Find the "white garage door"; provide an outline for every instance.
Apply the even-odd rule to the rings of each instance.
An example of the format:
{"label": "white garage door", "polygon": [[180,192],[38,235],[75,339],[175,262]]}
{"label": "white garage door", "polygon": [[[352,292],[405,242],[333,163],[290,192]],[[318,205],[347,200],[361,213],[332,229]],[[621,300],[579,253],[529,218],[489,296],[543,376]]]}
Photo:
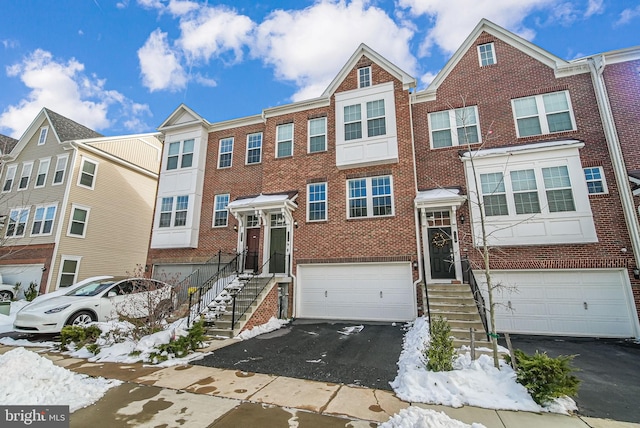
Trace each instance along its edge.
{"label": "white garage door", "polygon": [[298,265],[297,316],[301,318],[374,321],[407,321],[415,319],[417,310],[410,262],[397,263],[322,264]]}
{"label": "white garage door", "polygon": [[38,286],[40,285],[43,273],[42,269],[45,264],[30,264],[28,265],[8,265],[0,266],[0,275],[1,273],[3,283],[14,285],[19,282],[21,283],[21,288],[23,291],[28,288],[31,282],[35,282]]}
{"label": "white garage door", "polygon": [[[501,271],[492,271],[492,282],[515,289],[510,292],[505,290],[494,292],[494,299],[498,304],[495,309],[497,330],[501,332],[553,335],[603,337],[636,337],[640,334],[637,315],[626,271],[621,270]],[[480,283],[483,279],[483,272],[473,272]]]}

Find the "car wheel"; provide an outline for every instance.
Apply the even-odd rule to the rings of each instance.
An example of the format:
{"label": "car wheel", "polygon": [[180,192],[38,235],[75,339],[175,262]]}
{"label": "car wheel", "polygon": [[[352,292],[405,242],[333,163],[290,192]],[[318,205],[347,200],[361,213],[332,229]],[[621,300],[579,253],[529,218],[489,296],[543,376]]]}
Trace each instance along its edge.
{"label": "car wheel", "polygon": [[91,322],[97,321],[96,320],[95,316],[91,313],[87,311],[80,311],[69,318],[66,324],[69,325],[74,325],[83,326]]}
{"label": "car wheel", "polygon": [[13,299],[13,295],[10,291],[2,290],[4,291],[0,291],[0,301],[3,302],[10,301]]}

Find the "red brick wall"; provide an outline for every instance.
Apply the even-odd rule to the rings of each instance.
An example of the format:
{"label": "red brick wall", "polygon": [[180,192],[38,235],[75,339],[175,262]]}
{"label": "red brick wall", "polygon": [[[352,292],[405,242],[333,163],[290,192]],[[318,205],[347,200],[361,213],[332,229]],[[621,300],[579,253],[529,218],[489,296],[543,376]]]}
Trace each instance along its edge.
{"label": "red brick wall", "polygon": [[275,284],[255,312],[253,314],[241,331],[249,330],[256,326],[258,326],[266,323],[273,317],[278,317],[278,285]]}

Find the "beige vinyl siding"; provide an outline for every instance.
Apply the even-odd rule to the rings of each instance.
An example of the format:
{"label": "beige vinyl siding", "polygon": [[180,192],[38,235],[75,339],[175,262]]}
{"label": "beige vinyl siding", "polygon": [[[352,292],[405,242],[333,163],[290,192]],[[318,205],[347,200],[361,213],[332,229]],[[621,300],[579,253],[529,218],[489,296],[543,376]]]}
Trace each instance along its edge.
{"label": "beige vinyl siding", "polygon": [[[10,238],[3,245],[27,245],[53,243],[55,239],[55,233],[60,219],[61,205],[64,195],[67,176],[63,184],[54,186],[51,185],[58,155],[65,154],[71,155],[72,152],[64,150],[57,140],[50,124],[44,119],[15,161],[10,161],[5,164],[0,181],[0,190],[4,185],[7,165],[17,165],[16,173],[11,192],[0,193],[0,212],[8,215],[12,208],[21,207],[29,207],[30,211],[24,238]],[[58,204],[51,235],[30,237],[36,206],[54,204]],[[38,174],[40,159],[50,158],[49,168],[44,187],[35,188],[36,179]],[[28,188],[19,191],[17,190],[21,175],[24,162],[33,162],[32,170]],[[40,134],[40,129],[44,126],[48,126],[48,130],[45,144],[39,146],[38,141]],[[0,237],[4,239],[9,221],[5,221],[5,225],[0,232]]]}
{"label": "beige vinyl siding", "polygon": [[138,166],[150,171],[157,173],[159,169],[162,149],[162,145],[157,138],[150,136],[140,136],[138,137],[114,140],[112,139],[87,143],[89,145]]}
{"label": "beige vinyl siding", "polygon": [[[60,263],[63,256],[82,256],[78,275],[78,279],[96,275],[125,275],[133,272],[137,264],[145,264],[149,242],[157,182],[156,179],[120,164],[114,163],[95,154],[80,150],[77,154],[61,237],[51,281],[51,289],[55,289],[59,280]],[[84,238],[80,238],[67,236],[73,204],[91,208]],[[98,162],[98,166],[93,190],[77,185],[78,174],[81,169],[83,156]]]}

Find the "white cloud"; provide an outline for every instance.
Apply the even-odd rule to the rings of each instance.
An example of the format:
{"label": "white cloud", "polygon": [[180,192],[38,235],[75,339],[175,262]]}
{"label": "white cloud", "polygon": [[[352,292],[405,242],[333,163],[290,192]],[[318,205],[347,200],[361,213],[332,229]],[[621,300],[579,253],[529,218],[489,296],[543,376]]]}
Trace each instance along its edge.
{"label": "white cloud", "polygon": [[179,53],[172,49],[167,42],[167,34],[162,32],[160,29],[156,29],[149,37],[145,43],[138,51],[138,55],[141,71],[144,86],[148,88],[151,92],[166,89],[173,91],[186,88],[187,80],[187,76],[180,62]]}
{"label": "white cloud", "polygon": [[640,17],[640,4],[634,8],[628,8],[622,11],[618,20],[614,24],[614,26],[626,25],[627,24],[636,18]]}
{"label": "white cloud", "polygon": [[409,73],[414,73],[417,68],[416,60],[409,50],[409,42],[413,35],[413,30],[398,25],[381,9],[369,5],[367,0],[337,1],[323,0],[305,9],[290,11],[279,10],[274,12],[259,25],[252,54],[275,68],[276,78],[295,82],[299,89],[293,97],[295,101],[319,96],[359,45],[364,43]]}
{"label": "white cloud", "polygon": [[42,108],[47,107],[96,131],[118,125],[108,118],[111,109],[115,110],[116,114],[129,119],[136,118],[142,123],[142,117],[151,114],[148,106],[134,103],[115,90],[106,90],[106,81],[94,75],[85,75],[83,64],[73,58],[65,62],[54,59],[50,52],[38,49],[18,63],[6,68],[8,77],[18,77],[30,91],[27,97],[5,109],[0,116],[0,129],[9,130],[12,137],[19,138]]}
{"label": "white cloud", "polygon": [[420,55],[428,55],[430,49],[435,45],[439,46],[445,53],[453,53],[483,17],[530,40],[535,36],[535,31],[525,26],[523,21],[533,10],[545,8],[558,4],[557,0],[475,0],[471,6],[467,0],[399,0],[399,6],[411,9],[411,13],[416,16],[425,15],[434,20],[434,26],[428,31],[420,51]]}
{"label": "white cloud", "polygon": [[589,17],[593,15],[602,14],[604,11],[604,0],[589,0],[588,3],[587,9],[585,13],[585,17]]}
{"label": "white cloud", "polygon": [[203,86],[209,87],[213,87],[217,86],[217,82],[213,79],[204,76],[199,73],[198,73],[194,76],[194,80],[198,83]]}
{"label": "white cloud", "polygon": [[19,46],[19,42],[17,40],[11,39],[2,39],[1,42],[5,49],[13,48],[17,48]]}

